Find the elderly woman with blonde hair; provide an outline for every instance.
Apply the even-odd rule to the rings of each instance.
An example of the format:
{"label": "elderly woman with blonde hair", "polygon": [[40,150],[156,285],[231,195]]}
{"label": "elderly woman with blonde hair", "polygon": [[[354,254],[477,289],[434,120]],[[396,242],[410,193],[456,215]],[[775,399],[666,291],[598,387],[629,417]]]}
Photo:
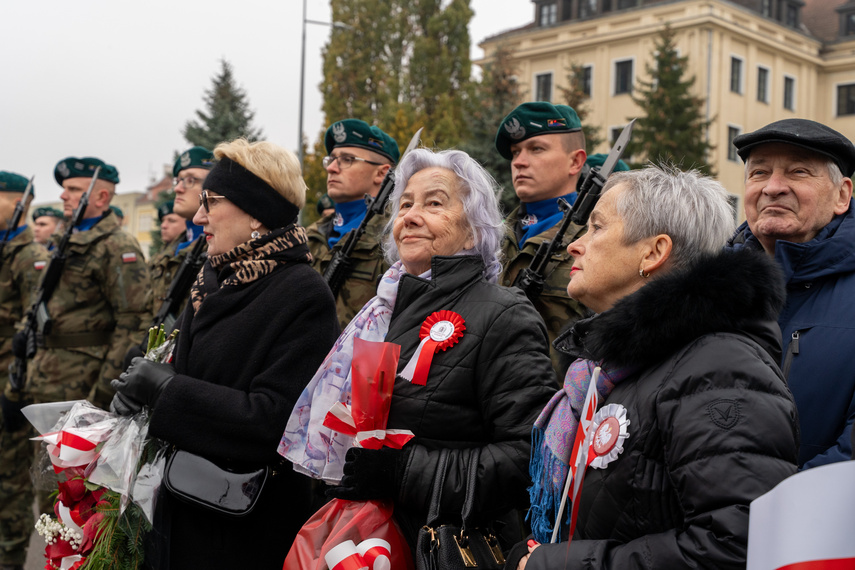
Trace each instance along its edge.
{"label": "elderly woman with blonde hair", "polygon": [[180,330],[173,364],[163,364],[135,358],[131,367],[113,384],[117,391],[112,405],[117,412],[130,415],[145,406],[151,407],[150,434],[177,447],[237,470],[270,469],[254,510],[242,517],[214,513],[161,491],[149,550],[155,554],[146,565],[158,568],[280,568],[299,526],[310,515],[310,479],[279,467],[275,446],[293,405],[339,334],[333,298],[321,277],[311,268],[305,230],[296,223],[299,210],[305,203],[305,188],[297,158],[290,152],[269,142],[250,143],[240,139],[218,145],[213,153],[218,161],[206,179],[194,222],[202,226],[208,243],[208,258],[192,288],[190,302],[175,326]]}

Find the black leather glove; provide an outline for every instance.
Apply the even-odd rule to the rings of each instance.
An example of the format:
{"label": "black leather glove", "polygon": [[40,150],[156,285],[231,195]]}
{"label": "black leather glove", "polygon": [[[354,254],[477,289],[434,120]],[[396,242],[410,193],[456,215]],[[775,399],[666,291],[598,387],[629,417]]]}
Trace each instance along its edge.
{"label": "black leather glove", "polygon": [[343,468],[343,477],[339,486],[329,488],[326,493],[328,497],[349,500],[367,500],[393,498],[396,496],[410,451],[406,449],[399,450],[388,448],[373,450],[353,447],[347,451]]}
{"label": "black leather glove", "polygon": [[10,397],[5,393],[0,393],[0,410],[2,410],[3,424],[3,430],[11,433],[19,430],[27,424],[27,420],[21,412],[22,408],[30,403],[19,394],[17,399]]}
{"label": "black leather glove", "polygon": [[27,335],[23,332],[17,332],[13,335],[12,342],[12,352],[15,357],[21,359],[26,359],[27,346]]}
{"label": "black leather glove", "polygon": [[110,406],[112,412],[122,415],[131,415],[140,411],[143,406],[154,408],[158,399],[165,388],[174,377],[176,373],[173,367],[169,364],[153,362],[137,356],[132,361],[131,367],[121,374],[119,378],[111,381],[111,386],[117,391]]}

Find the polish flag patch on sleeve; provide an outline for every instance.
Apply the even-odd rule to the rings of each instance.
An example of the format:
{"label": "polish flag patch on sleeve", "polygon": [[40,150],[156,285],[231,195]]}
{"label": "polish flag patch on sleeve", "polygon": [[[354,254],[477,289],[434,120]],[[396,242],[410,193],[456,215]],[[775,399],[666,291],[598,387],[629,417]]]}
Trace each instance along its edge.
{"label": "polish flag patch on sleeve", "polygon": [[122,259],[123,263],[132,263],[137,261],[137,254],[134,252],[130,252],[128,253],[123,253],[122,255]]}
{"label": "polish flag patch on sleeve", "polygon": [[34,269],[38,271],[43,270],[46,266],[46,261],[35,261],[34,264]]}

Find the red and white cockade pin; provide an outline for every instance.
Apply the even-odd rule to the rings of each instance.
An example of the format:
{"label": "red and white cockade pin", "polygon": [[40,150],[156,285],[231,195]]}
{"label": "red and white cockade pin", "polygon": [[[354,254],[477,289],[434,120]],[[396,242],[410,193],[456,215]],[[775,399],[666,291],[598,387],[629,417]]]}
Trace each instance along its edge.
{"label": "red and white cockade pin", "polygon": [[608,464],[617,459],[618,455],[623,451],[623,442],[630,436],[627,429],[630,421],[627,417],[627,411],[624,406],[617,404],[608,404],[597,411],[592,421],[593,434],[589,453],[594,456],[593,460],[589,457],[591,468],[605,468]]}
{"label": "red and white cockade pin", "polygon": [[426,318],[420,329],[420,335],[421,341],[413,356],[399,375],[415,384],[425,386],[433,356],[433,355],[441,350],[444,351],[457,343],[462,336],[466,328],[464,319],[458,314],[449,310],[443,310],[433,313]]}

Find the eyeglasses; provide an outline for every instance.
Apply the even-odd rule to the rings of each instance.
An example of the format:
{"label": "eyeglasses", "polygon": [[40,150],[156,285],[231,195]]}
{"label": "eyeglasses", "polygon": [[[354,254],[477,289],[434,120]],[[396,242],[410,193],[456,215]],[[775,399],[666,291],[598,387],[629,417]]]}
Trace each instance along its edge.
{"label": "eyeglasses", "polygon": [[202,183],[203,179],[197,178],[192,176],[188,176],[183,178],[177,177],[173,178],[173,187],[177,187],[179,184],[183,183],[184,187],[187,189],[193,188],[198,184]]}
{"label": "eyeglasses", "polygon": [[333,156],[325,156],[322,160],[322,164],[325,169],[329,168],[335,161],[338,161],[339,167],[342,171],[349,168],[357,161],[364,162],[373,165],[382,165],[382,163],[372,161],[358,157],[344,154],[345,155]]}
{"label": "eyeglasses", "polygon": [[203,190],[199,197],[200,205],[204,208],[206,213],[210,213],[210,209],[209,200],[223,199],[227,198],[224,196],[220,196],[208,195],[208,190]]}

